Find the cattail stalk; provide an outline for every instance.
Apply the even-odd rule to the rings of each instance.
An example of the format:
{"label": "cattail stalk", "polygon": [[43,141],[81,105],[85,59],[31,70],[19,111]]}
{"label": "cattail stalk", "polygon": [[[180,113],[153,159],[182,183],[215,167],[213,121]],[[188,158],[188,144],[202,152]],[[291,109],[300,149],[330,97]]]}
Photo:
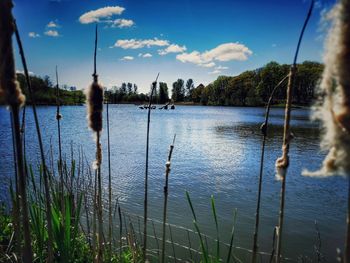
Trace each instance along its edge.
{"label": "cattail stalk", "polygon": [[291,66],[288,80],[287,93],[287,99],[285,109],[285,117],[283,139],[282,152],[282,156],[276,160],[276,166],[278,174],[281,180],[281,192],[280,205],[278,227],[277,239],[276,258],[276,263],[279,263],[281,260],[282,244],[282,234],[284,219],[285,194],[286,186],[286,179],[287,171],[289,164],[289,149],[290,143],[292,136],[290,129],[292,98],[296,68],[297,59],[303,35],[309,20],[311,16],[314,5],[314,0],[312,0],[305,20],[300,34],[294,58],[292,66]]}
{"label": "cattail stalk", "polygon": [[96,169],[97,183],[97,210],[98,232],[98,249],[96,259],[97,263],[103,262],[103,230],[102,189],[101,170],[102,154],[102,150],[100,140],[100,136],[102,129],[102,122],[103,100],[103,90],[102,86],[98,82],[98,76],[96,72],[96,64],[97,46],[98,36],[97,25],[96,24],[95,35],[94,64],[93,83],[89,87],[86,95],[87,99],[87,115],[89,126],[96,136],[96,159],[94,163],[94,168]]}
{"label": "cattail stalk", "polygon": [[0,85],[0,92],[2,96],[4,96],[6,104],[10,106],[14,138],[18,180],[18,191],[16,191],[16,200],[20,199],[21,211],[21,222],[23,227],[24,243],[22,258],[23,262],[32,262],[33,258],[32,251],[29,222],[25,174],[20,128],[19,113],[20,107],[24,104],[25,98],[16,79],[14,57],[12,43],[12,36],[15,29],[13,16],[11,12],[13,5],[11,0],[4,0],[0,2]]}
{"label": "cattail stalk", "polygon": [[48,258],[47,260],[49,263],[53,261],[53,244],[52,246],[53,238],[52,226],[51,205],[51,200],[49,184],[49,175],[47,170],[46,163],[43,146],[41,132],[36,109],[36,105],[34,95],[32,88],[26,61],[22,44],[17,26],[14,20],[15,28],[15,33],[23,66],[29,95],[31,100],[37,134],[39,145],[41,159],[43,170],[43,175],[45,195],[46,207],[46,212],[48,235],[47,247],[48,253]]}
{"label": "cattail stalk", "polygon": [[[58,136],[59,156],[59,161],[58,163],[60,183],[59,184],[61,195],[62,201],[63,199],[63,188],[64,184],[63,180],[62,161],[62,153],[61,138],[61,134],[60,121],[62,117],[62,116],[60,113],[60,106],[59,87],[59,83],[57,65],[56,68],[56,113],[57,126]],[[62,211],[64,211],[63,206],[62,207]],[[63,201],[62,204],[64,203]]]}
{"label": "cattail stalk", "polygon": [[166,228],[167,209],[168,191],[168,178],[170,173],[171,159],[175,141],[176,135],[174,135],[173,141],[171,145],[170,146],[167,161],[165,167],[166,165],[165,177],[164,196],[163,216],[162,243],[162,249],[161,262],[164,263],[165,257],[165,248]]}
{"label": "cattail stalk", "polygon": [[151,112],[152,98],[156,88],[157,82],[159,76],[159,72],[156,78],[156,79],[152,84],[151,93],[150,93],[148,109],[147,126],[146,147],[146,151],[145,178],[145,182],[144,203],[144,231],[143,246],[142,251],[144,259],[145,261],[146,259],[147,243],[147,227],[148,207],[148,174],[149,154],[149,140],[150,120]]}
{"label": "cattail stalk", "polygon": [[270,95],[268,102],[266,106],[265,118],[264,122],[261,126],[260,128],[263,135],[261,156],[260,163],[259,181],[258,186],[258,191],[257,204],[255,218],[255,225],[253,238],[252,261],[252,263],[255,263],[257,258],[258,244],[258,232],[259,230],[260,212],[261,195],[262,189],[262,182],[263,174],[264,162],[265,148],[267,133],[269,115],[273,97],[275,92],[284,82],[288,77],[290,75],[287,75],[275,86]]}
{"label": "cattail stalk", "polygon": [[108,232],[109,248],[109,252],[111,256],[112,254],[112,192],[111,173],[111,167],[110,148],[110,136],[109,117],[109,98],[108,98],[106,103],[107,105],[106,109],[107,129],[107,147],[108,147],[107,151],[108,157],[107,155],[108,161],[108,193],[109,213],[109,225]]}

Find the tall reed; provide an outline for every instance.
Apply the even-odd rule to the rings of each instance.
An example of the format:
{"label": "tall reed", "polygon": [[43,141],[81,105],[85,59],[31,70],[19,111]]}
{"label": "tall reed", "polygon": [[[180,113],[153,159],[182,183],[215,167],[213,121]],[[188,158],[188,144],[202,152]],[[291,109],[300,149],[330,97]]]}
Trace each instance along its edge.
{"label": "tall reed", "polygon": [[56,71],[55,69],[56,77],[56,116],[57,124],[58,140],[59,152],[59,156],[58,165],[60,182],[59,183],[60,191],[63,198],[63,187],[64,185],[63,180],[62,161],[62,154],[61,135],[60,121],[62,117],[62,116],[60,112],[60,106],[59,87],[58,70],[56,65]]}
{"label": "tall reed", "polygon": [[289,164],[289,150],[290,142],[292,138],[290,127],[291,114],[292,98],[297,59],[301,43],[306,27],[311,16],[314,5],[314,0],[312,0],[305,20],[300,34],[294,58],[292,66],[291,66],[288,80],[287,93],[286,103],[285,110],[285,117],[283,138],[282,151],[282,156],[277,159],[276,162],[277,175],[281,181],[281,192],[280,205],[278,227],[277,241],[276,256],[276,263],[279,263],[281,260],[282,244],[282,234],[284,219],[285,194],[286,184],[286,179],[287,171]]}
{"label": "tall reed", "polygon": [[151,112],[152,98],[154,93],[156,89],[158,77],[159,77],[159,73],[158,72],[156,79],[152,84],[151,91],[149,99],[148,112],[147,121],[147,125],[146,146],[146,151],[145,170],[145,174],[144,205],[144,229],[143,246],[142,251],[144,259],[146,260],[147,242],[147,227],[148,207],[148,174],[149,154],[149,140],[150,120]]}
{"label": "tall reed", "polygon": [[22,262],[32,262],[33,258],[32,252],[29,221],[25,173],[21,138],[19,114],[20,108],[25,103],[25,98],[16,79],[14,57],[12,43],[12,36],[15,30],[14,21],[12,14],[12,9],[13,5],[11,0],[4,0],[0,2],[0,85],[0,93],[4,98],[6,104],[10,107],[14,138],[16,158],[18,181],[18,191],[16,191],[16,199],[20,200],[21,210],[21,216],[20,216],[23,229],[24,241],[24,246],[22,252]]}
{"label": "tall reed", "polygon": [[323,177],[337,175],[346,175],[348,182],[347,230],[345,244],[344,262],[350,263],[350,73],[350,6],[350,0],[340,0],[328,14],[327,18],[330,20],[331,24],[325,43],[325,49],[324,60],[325,66],[319,90],[320,96],[318,104],[315,108],[315,112],[314,117],[321,120],[324,132],[322,139],[321,145],[323,149],[328,150],[328,154],[324,160],[320,170],[316,172],[305,172],[304,175]]}
{"label": "tall reed", "polygon": [[165,176],[164,196],[163,215],[162,242],[162,249],[161,262],[163,263],[165,259],[165,248],[166,228],[167,209],[168,191],[168,180],[170,172],[171,161],[172,153],[174,148],[175,138],[176,140],[176,135],[175,133],[172,144],[170,146],[167,161],[165,167],[166,165]]}
{"label": "tall reed", "polygon": [[261,126],[260,129],[263,135],[261,151],[260,168],[259,176],[257,204],[255,218],[255,223],[253,239],[252,260],[253,263],[255,263],[258,249],[258,232],[259,230],[260,212],[261,195],[262,189],[262,185],[263,173],[264,163],[265,147],[267,134],[268,124],[269,115],[272,101],[275,91],[281,86],[288,77],[290,75],[287,75],[275,86],[270,95],[268,102],[266,106],[265,118],[264,122]]}
{"label": "tall reed", "polygon": [[107,147],[108,169],[108,201],[109,209],[108,232],[109,249],[109,253],[111,254],[112,248],[112,192],[111,173],[111,165],[110,146],[110,135],[109,116],[109,96],[106,100],[106,111],[107,131]]}
{"label": "tall reed", "polygon": [[49,175],[47,169],[45,157],[44,150],[40,128],[38,117],[36,109],[35,97],[32,88],[27,65],[21,40],[17,25],[14,20],[16,38],[19,49],[20,54],[24,71],[29,96],[31,100],[34,118],[38,140],[43,172],[44,188],[45,192],[46,214],[48,233],[47,245],[48,254],[48,258],[47,260],[49,263],[53,261],[53,248],[52,244],[53,236],[52,227],[51,204],[51,200],[49,184]]}
{"label": "tall reed", "polygon": [[95,38],[94,61],[93,83],[89,86],[86,94],[87,104],[87,116],[89,124],[90,129],[95,133],[96,137],[96,159],[94,163],[94,168],[96,169],[97,181],[97,204],[98,234],[97,238],[98,242],[98,250],[96,260],[98,263],[103,262],[103,229],[102,190],[101,173],[102,151],[100,140],[100,134],[102,130],[102,122],[103,100],[103,88],[98,82],[98,76],[96,72],[96,62],[98,35],[98,29],[96,24],[95,33]]}

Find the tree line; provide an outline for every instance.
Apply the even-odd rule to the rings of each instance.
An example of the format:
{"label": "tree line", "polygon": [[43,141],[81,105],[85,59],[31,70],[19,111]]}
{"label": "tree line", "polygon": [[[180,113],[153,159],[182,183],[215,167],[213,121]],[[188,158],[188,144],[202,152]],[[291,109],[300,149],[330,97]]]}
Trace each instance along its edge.
{"label": "tree line", "polygon": [[[171,92],[170,97],[168,85],[164,82],[160,82],[154,93],[152,103],[165,104],[170,102],[179,103],[192,103],[206,105],[241,106],[261,106],[266,104],[273,89],[289,72],[290,65],[277,63],[273,61],[260,68],[246,71],[236,76],[220,76],[214,81],[207,85],[200,84],[196,87],[193,79],[184,80],[180,78],[172,83]],[[297,66],[297,72],[294,84],[293,104],[300,105],[310,105],[315,97],[315,90],[324,68],[323,64],[317,62],[305,61]],[[149,100],[149,93],[138,93],[138,86],[134,83],[123,83],[120,87],[114,86],[109,89],[105,89],[105,98],[111,103],[147,103]],[[41,77],[37,76],[30,76],[31,82],[36,98],[37,104],[42,104],[51,105],[56,103],[56,91],[55,86],[48,76]],[[81,104],[85,102],[85,97],[83,91],[63,84],[60,88],[60,104]],[[286,85],[282,85],[276,92],[273,101],[274,104],[285,103]],[[17,73],[17,77],[23,90],[25,95],[27,95],[25,77],[22,73]],[[28,95],[27,97],[27,103],[31,104]]]}
{"label": "tree line", "polygon": [[[249,106],[260,106],[266,104],[273,89],[289,72],[290,65],[284,64],[279,64],[276,62],[270,62],[263,67],[255,70],[246,71],[234,77],[228,76],[220,76],[213,82],[206,86],[201,84],[191,91],[191,101],[205,105]],[[316,96],[315,90],[324,68],[323,64],[316,62],[306,61],[297,65],[297,72],[294,84],[293,97],[293,104],[302,105],[310,105]],[[276,92],[273,99],[274,104],[285,103],[286,85],[282,85]]]}

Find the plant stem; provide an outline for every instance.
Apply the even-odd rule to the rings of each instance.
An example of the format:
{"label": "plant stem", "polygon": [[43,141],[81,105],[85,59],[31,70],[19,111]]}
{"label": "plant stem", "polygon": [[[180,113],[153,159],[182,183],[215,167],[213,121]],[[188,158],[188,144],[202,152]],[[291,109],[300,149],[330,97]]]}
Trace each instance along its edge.
{"label": "plant stem", "polygon": [[45,194],[46,208],[47,225],[48,231],[48,262],[51,263],[53,260],[53,249],[52,245],[53,237],[52,230],[51,207],[51,199],[50,194],[48,173],[46,165],[41,133],[36,109],[36,105],[33,91],[31,85],[29,74],[25,57],[23,48],[18,29],[15,21],[15,32],[16,38],[18,45],[23,66],[29,95],[31,99],[32,106],[34,117],[37,134],[38,139],[41,158],[43,169],[43,174]]}
{"label": "plant stem", "polygon": [[109,246],[109,250],[111,256],[112,248],[112,193],[111,174],[111,169],[110,150],[110,138],[109,119],[109,100],[107,99],[106,120],[107,118],[107,136],[108,164],[108,192],[109,212],[109,227],[108,232]]}
{"label": "plant stem", "polygon": [[266,107],[265,120],[261,127],[261,131],[263,135],[261,156],[260,165],[259,181],[258,186],[258,193],[257,202],[255,222],[255,226],[253,238],[252,263],[256,263],[256,257],[258,249],[258,232],[259,230],[260,212],[261,195],[262,189],[262,182],[263,174],[264,160],[265,148],[267,133],[269,115],[273,97],[275,92],[288,77],[290,75],[287,75],[275,86],[271,93]]}
{"label": "plant stem", "polygon": [[149,138],[150,122],[151,110],[152,98],[155,88],[156,90],[157,81],[159,76],[159,72],[154,83],[152,83],[151,93],[149,99],[147,123],[147,128],[146,151],[146,155],[145,176],[145,182],[144,203],[144,232],[143,247],[142,249],[144,260],[146,260],[147,242],[147,226],[148,206],[148,173],[149,153]]}
{"label": "plant stem", "polygon": [[[60,192],[62,196],[62,200],[63,198],[63,185],[64,185],[63,181],[62,162],[62,155],[61,138],[60,119],[61,119],[60,110],[59,91],[59,85],[58,74],[57,65],[56,68],[56,111],[57,129],[58,133],[58,137],[59,153],[59,167],[60,188]],[[63,205],[62,207],[62,211],[64,211]]]}
{"label": "plant stem", "polygon": [[290,126],[291,112],[292,96],[294,83],[294,79],[296,71],[296,64],[300,46],[303,36],[305,30],[309,20],[311,16],[314,5],[314,0],[312,0],[305,20],[299,37],[297,46],[294,58],[293,64],[290,69],[287,90],[287,98],[285,110],[284,135],[283,136],[282,157],[277,160],[276,164],[277,168],[281,169],[282,174],[281,193],[278,228],[277,230],[277,234],[276,263],[279,263],[281,260],[282,246],[282,235],[284,219],[285,194],[286,186],[286,179],[287,171],[289,164],[289,149],[291,137]]}
{"label": "plant stem", "polygon": [[173,142],[170,146],[169,152],[166,164],[165,182],[164,191],[164,198],[163,215],[162,242],[162,249],[161,262],[164,263],[165,257],[165,248],[166,228],[167,209],[168,191],[168,178],[170,173],[170,169],[172,153],[174,148],[175,139],[176,137],[176,133],[174,136]]}

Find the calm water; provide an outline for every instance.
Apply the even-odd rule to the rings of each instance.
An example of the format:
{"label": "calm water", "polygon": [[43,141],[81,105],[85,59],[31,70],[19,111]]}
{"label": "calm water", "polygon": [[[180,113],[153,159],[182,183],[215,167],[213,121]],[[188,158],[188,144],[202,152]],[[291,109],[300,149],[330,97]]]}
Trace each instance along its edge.
{"label": "calm water", "polygon": [[[264,118],[264,108],[243,108],[178,106],[175,111],[152,110],[150,135],[149,208],[151,218],[161,219],[165,163],[169,145],[176,132],[176,141],[173,155],[169,194],[169,222],[189,228],[193,228],[190,210],[185,197],[186,189],[191,193],[201,230],[211,236],[215,236],[213,219],[210,208],[210,195],[214,195],[216,202],[221,232],[223,241],[228,242],[232,221],[233,210],[237,208],[238,212],[235,244],[242,247],[251,248],[257,190],[261,141],[259,127]],[[291,145],[291,164],[288,172],[284,235],[284,245],[285,255],[295,259],[301,254],[312,255],[316,238],[314,223],[317,219],[322,239],[322,250],[329,262],[334,260],[336,247],[342,247],[345,234],[346,188],[345,179],[339,177],[323,179],[305,178],[300,174],[303,169],[316,170],[320,165],[324,155],[319,148],[319,130],[317,125],[309,121],[309,111],[303,109],[293,110],[292,126],[295,137]],[[143,191],[147,112],[132,105],[111,105],[110,110],[110,117],[113,188],[115,195],[119,196],[124,209],[135,214],[143,215]],[[270,252],[273,228],[277,223],[280,187],[280,183],[274,179],[274,162],[281,152],[283,113],[283,109],[273,109],[271,113],[271,124],[266,149],[261,214],[261,227],[259,242],[261,250]],[[91,132],[87,128],[84,106],[62,107],[62,128],[64,153],[69,154],[72,141],[75,148],[82,146],[89,160],[93,159],[95,150]],[[1,199],[5,200],[9,180],[13,175],[9,114],[3,106],[0,110],[0,161]],[[55,113],[55,107],[40,107],[38,111],[47,152],[51,143],[56,146],[57,136]],[[27,136],[30,161],[35,164],[39,160],[33,118],[29,111],[27,122]],[[180,242],[187,240],[182,234],[174,231],[174,238]],[[106,132],[102,133],[102,144],[106,147]],[[106,179],[106,162],[103,163],[104,174]],[[104,162],[107,155],[104,147]]]}

